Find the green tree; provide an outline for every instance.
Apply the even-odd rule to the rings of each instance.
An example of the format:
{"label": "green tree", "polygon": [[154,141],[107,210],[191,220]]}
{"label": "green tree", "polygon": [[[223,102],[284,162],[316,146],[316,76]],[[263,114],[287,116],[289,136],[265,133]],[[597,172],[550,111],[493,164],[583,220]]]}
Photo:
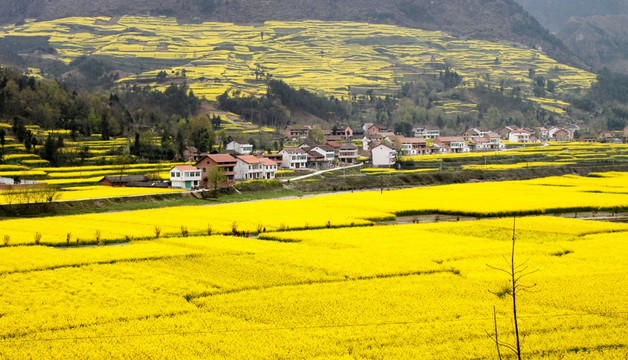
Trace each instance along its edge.
{"label": "green tree", "polygon": [[132,160],[131,156],[127,154],[124,154],[120,155],[116,155],[113,160],[113,163],[117,168],[119,172],[120,180],[121,181],[123,175],[125,170],[127,169]]}
{"label": "green tree", "polygon": [[323,144],[325,141],[325,135],[324,130],[319,126],[321,125],[314,125],[308,136],[308,139],[316,143],[317,144]]}
{"label": "green tree", "polygon": [[6,133],[4,129],[0,128],[0,144],[3,148],[5,145],[5,137]]}
{"label": "green tree", "polygon": [[218,192],[219,186],[227,181],[227,177],[226,177],[224,169],[220,167],[216,166],[211,166],[213,167],[209,167],[207,174],[207,186],[211,185],[214,193],[217,198]]}

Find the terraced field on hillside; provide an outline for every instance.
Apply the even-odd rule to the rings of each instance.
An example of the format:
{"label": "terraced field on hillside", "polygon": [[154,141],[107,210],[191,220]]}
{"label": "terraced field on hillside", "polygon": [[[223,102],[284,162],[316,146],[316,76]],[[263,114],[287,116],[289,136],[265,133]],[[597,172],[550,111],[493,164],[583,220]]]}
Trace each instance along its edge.
{"label": "terraced field on hillside", "polygon": [[[212,100],[229,88],[255,93],[265,91],[263,79],[269,74],[294,86],[344,97],[374,89],[381,94],[395,91],[401,82],[437,76],[448,64],[463,77],[463,86],[486,84],[508,90],[518,85],[526,96],[532,97],[533,80],[529,78],[529,69],[557,83],[555,94],[589,88],[595,78],[594,74],[556,62],[541,52],[516,43],[462,40],[442,32],[363,23],[310,21],[300,22],[267,22],[253,27],[224,23],[180,24],[174,18],[126,16],[112,19],[106,17],[70,18],[8,26],[0,29],[0,36],[49,37],[49,43],[57,52],[46,56],[68,63],[80,56],[89,55],[134,71],[118,80],[122,83],[138,80],[153,82],[160,71],[166,71],[169,78],[182,78],[182,70],[195,93]],[[542,98],[537,100],[548,110],[560,113],[568,104]],[[447,105],[446,111],[455,112],[465,108],[464,103]]]}

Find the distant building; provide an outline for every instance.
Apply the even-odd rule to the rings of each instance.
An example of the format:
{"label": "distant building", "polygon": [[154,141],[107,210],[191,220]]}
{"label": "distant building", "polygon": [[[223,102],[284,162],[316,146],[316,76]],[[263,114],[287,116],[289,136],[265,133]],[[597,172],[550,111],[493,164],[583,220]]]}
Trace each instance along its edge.
{"label": "distant building", "polygon": [[401,144],[401,155],[406,156],[410,156],[423,155],[427,154],[427,141],[423,138],[409,138],[400,136],[398,139]]}
{"label": "distant building", "polygon": [[100,185],[104,186],[121,187],[125,187],[130,186],[137,183],[142,183],[150,180],[144,175],[123,175],[121,176],[106,176],[102,178],[99,182]]}
{"label": "distant building", "polygon": [[440,136],[440,128],[436,126],[432,125],[420,125],[418,126],[413,128],[414,137],[417,138],[434,139]]}
{"label": "distant building", "polygon": [[459,136],[460,137],[439,137],[434,139],[433,146],[433,151],[440,154],[455,153],[462,153],[470,151],[469,147],[465,144],[464,138]]}
{"label": "distant building", "polygon": [[383,144],[379,144],[379,145],[375,147],[371,150],[372,158],[372,162],[374,166],[383,167],[389,167],[395,164],[397,154],[396,150],[387,145]]}
{"label": "distant building", "polygon": [[285,129],[285,137],[290,140],[299,140],[308,138],[313,126],[308,125],[288,125]]}
{"label": "distant building", "polygon": [[235,140],[236,141],[232,141],[226,145],[226,149],[228,152],[232,152],[239,155],[248,155],[252,153],[253,149],[253,145],[249,144],[248,143],[243,141]]}
{"label": "distant building", "polygon": [[339,147],[338,158],[341,162],[348,163],[356,163],[359,155],[358,152],[358,148],[355,144],[351,143],[345,143]]}

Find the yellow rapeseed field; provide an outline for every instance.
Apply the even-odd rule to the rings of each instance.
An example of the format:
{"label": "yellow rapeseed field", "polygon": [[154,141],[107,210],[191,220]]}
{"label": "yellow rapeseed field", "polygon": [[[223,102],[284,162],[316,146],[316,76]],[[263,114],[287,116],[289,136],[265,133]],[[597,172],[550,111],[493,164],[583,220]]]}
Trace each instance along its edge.
{"label": "yellow rapeseed field", "polygon": [[[397,215],[407,215],[433,212],[477,216],[493,216],[516,213],[575,212],[586,210],[607,209],[612,210],[628,208],[628,173],[604,173],[588,177],[568,176],[522,181],[491,182],[424,187],[396,190],[357,192],[288,200],[277,200],[207,206],[187,206],[102,214],[91,214],[31,219],[17,219],[0,221],[0,236],[9,235],[15,245],[33,243],[36,231],[42,234],[41,242],[48,244],[64,243],[67,232],[71,232],[84,242],[95,243],[97,231],[99,240],[123,240],[127,238],[149,238],[153,235],[155,225],[161,227],[163,235],[181,234],[182,225],[190,233],[204,233],[210,224],[214,233],[230,233],[234,229],[256,233],[264,229],[268,231],[327,227],[368,225],[374,220],[392,219]],[[102,196],[113,190],[106,187]],[[70,190],[65,196],[73,196]],[[95,194],[88,197],[99,197]]]}
{"label": "yellow rapeseed field", "polygon": [[[493,306],[497,313],[497,324],[502,341],[513,342],[510,297],[498,295],[508,283],[504,274],[487,266],[503,267],[511,246],[512,218],[448,223],[383,226],[268,233],[265,240],[230,236],[207,236],[162,238],[116,246],[49,248],[41,246],[0,247],[0,300],[3,305],[0,318],[0,358],[20,359],[35,358],[58,359],[111,358],[294,359],[311,358],[451,359],[496,358],[495,348],[487,333],[493,333]],[[525,359],[557,358],[572,359],[623,359],[626,354],[628,323],[624,305],[628,300],[628,225],[555,217],[526,217],[517,219],[517,261],[537,271],[521,280],[528,285],[536,284],[534,291],[518,296],[519,325],[524,337],[522,348]],[[281,237],[291,242],[272,241]]]}

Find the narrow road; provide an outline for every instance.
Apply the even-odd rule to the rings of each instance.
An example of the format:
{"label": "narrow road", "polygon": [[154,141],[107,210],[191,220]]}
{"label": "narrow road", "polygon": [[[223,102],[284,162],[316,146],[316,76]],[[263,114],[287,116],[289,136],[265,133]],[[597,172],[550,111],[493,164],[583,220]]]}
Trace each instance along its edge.
{"label": "narrow road", "polygon": [[293,178],[287,179],[280,179],[281,182],[287,182],[296,181],[300,180],[319,175],[323,173],[335,171],[344,170],[357,167],[361,167],[364,163],[359,163],[359,164],[342,167],[323,170],[318,171],[305,175]]}

